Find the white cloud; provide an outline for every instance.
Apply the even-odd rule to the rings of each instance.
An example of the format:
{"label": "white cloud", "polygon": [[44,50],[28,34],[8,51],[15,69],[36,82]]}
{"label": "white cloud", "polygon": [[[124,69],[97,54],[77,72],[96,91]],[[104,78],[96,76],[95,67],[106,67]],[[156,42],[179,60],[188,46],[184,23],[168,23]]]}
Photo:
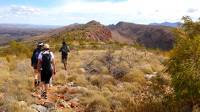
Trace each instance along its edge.
{"label": "white cloud", "polygon": [[38,8],[23,6],[11,6],[9,10],[9,13],[15,15],[22,16],[27,15],[40,14],[41,12],[42,11]]}
{"label": "white cloud", "polygon": [[[198,0],[127,0],[123,0],[123,2],[112,2],[115,0],[105,0],[101,3],[100,0],[96,0],[99,2],[88,2],[91,0],[76,0],[72,1],[66,0],[67,1],[59,6],[44,8],[40,8],[24,6],[12,6],[8,8],[0,8],[0,16],[4,16],[9,14],[9,16],[14,15],[19,15],[18,19],[16,17],[16,22],[20,18],[24,16],[29,17],[30,22],[41,24],[70,24],[75,22],[82,23],[89,21],[94,19],[101,22],[105,24],[109,24],[116,23],[119,21],[125,21],[139,23],[163,22],[166,21],[173,22],[180,21],[182,16],[188,15],[195,19],[199,17],[200,9]],[[9,21],[10,20],[14,20],[7,17]]]}
{"label": "white cloud", "polygon": [[[186,10],[190,7],[195,5],[193,4],[198,4],[198,0],[190,0],[192,1],[184,0],[129,0],[127,1],[114,3],[110,2],[87,2],[83,1],[73,2],[69,2],[59,8],[62,10],[66,13],[72,13],[93,14],[100,14],[105,15],[104,20],[105,22],[108,18],[112,17],[115,21],[117,15],[118,20],[123,19],[133,22],[146,23],[152,22],[173,21],[179,21],[183,15],[189,15]],[[200,15],[190,15],[192,16],[196,16],[193,18],[198,18],[196,17]],[[116,15],[113,17],[111,16]]]}
{"label": "white cloud", "polygon": [[198,11],[198,9],[190,8],[186,11],[189,13],[193,13]]}

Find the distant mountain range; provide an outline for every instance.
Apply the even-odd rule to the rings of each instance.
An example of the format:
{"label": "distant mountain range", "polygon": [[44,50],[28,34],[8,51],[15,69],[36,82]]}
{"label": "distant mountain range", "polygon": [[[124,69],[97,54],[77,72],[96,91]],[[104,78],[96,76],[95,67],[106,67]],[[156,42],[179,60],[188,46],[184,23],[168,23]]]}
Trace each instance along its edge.
{"label": "distant mountain range", "polygon": [[138,43],[148,48],[158,48],[164,50],[170,50],[173,46],[174,40],[175,40],[171,31],[174,27],[168,26],[173,24],[170,24],[165,23],[161,24],[157,24],[145,25],[137,24],[125,22],[120,22],[115,25],[109,25],[107,26],[103,25],[99,22],[93,20],[85,24],[74,24],[62,27],[56,26],[51,26],[29,25],[18,25],[0,24],[0,44],[6,42],[4,41],[1,42],[1,38],[5,40],[5,37],[12,39],[15,38],[23,38],[24,41],[28,41],[47,40],[60,35],[65,36],[72,37],[76,39],[89,39],[99,41],[116,41],[122,43],[126,43],[131,44]]}
{"label": "distant mountain range", "polygon": [[148,25],[162,26],[173,27],[180,27],[182,23],[180,22],[176,22],[172,23],[168,22],[165,22],[161,23],[152,23]]}
{"label": "distant mountain range", "polygon": [[4,44],[11,40],[27,38],[43,34],[44,33],[49,32],[49,31],[57,28],[61,26],[57,26],[43,25],[37,25],[21,24],[0,24],[0,44]]}

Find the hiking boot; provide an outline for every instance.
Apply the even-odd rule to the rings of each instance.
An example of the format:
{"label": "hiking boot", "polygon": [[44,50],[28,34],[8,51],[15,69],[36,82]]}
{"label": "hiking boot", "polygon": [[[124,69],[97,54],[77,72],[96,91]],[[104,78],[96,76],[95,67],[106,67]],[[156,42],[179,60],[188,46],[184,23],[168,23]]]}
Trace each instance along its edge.
{"label": "hiking boot", "polygon": [[34,87],[37,87],[37,79],[35,79],[34,82]]}
{"label": "hiking boot", "polygon": [[42,91],[41,98],[47,99],[47,93],[44,91]]}
{"label": "hiking boot", "polygon": [[38,79],[36,84],[37,88],[40,84],[40,81]]}
{"label": "hiking boot", "polygon": [[40,81],[36,79],[35,78],[34,86],[37,87],[40,85]]}

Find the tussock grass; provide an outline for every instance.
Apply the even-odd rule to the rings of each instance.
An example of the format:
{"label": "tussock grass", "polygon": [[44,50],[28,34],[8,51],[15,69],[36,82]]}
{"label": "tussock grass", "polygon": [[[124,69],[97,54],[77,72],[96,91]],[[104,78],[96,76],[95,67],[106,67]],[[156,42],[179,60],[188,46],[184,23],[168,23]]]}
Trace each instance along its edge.
{"label": "tussock grass", "polygon": [[[69,55],[68,65],[68,69],[66,72],[64,69],[60,59],[60,55],[57,51],[55,54],[56,58],[56,63],[57,73],[53,80],[54,84],[58,85],[65,85],[70,82],[73,82],[77,85],[86,88],[81,93],[80,97],[80,102],[85,108],[86,112],[152,112],[158,112],[158,110],[168,109],[163,103],[160,97],[155,99],[151,102],[149,101],[143,102],[143,96],[147,96],[149,97],[153,96],[154,89],[150,86],[158,87],[156,84],[161,85],[161,84],[166,86],[170,84],[165,80],[169,80],[164,75],[160,74],[162,76],[151,80],[153,81],[149,84],[147,80],[143,77],[147,74],[150,74],[154,72],[160,72],[164,68],[161,62],[162,57],[158,56],[153,53],[132,48],[123,48],[120,50],[115,50],[109,53],[107,50],[89,50],[71,51]],[[4,75],[0,75],[1,80],[0,81],[0,94],[5,93],[8,97],[4,98],[0,102],[0,108],[2,107],[8,109],[8,111],[12,111],[14,109],[21,112],[25,111],[29,112],[29,105],[34,101],[31,96],[30,93],[32,89],[33,74],[33,70],[30,66],[30,59],[25,58],[21,59],[16,58],[12,56],[8,56],[8,57],[0,59],[0,69]],[[24,106],[19,105],[19,101],[24,101],[28,104],[22,105]],[[99,70],[98,72],[92,73],[87,71],[91,71],[93,69]],[[110,63],[109,60],[105,60],[107,55],[111,56],[106,58],[112,58]],[[159,88],[163,90],[163,85]],[[162,92],[158,93],[162,96]],[[151,83],[155,83],[154,85]]]}

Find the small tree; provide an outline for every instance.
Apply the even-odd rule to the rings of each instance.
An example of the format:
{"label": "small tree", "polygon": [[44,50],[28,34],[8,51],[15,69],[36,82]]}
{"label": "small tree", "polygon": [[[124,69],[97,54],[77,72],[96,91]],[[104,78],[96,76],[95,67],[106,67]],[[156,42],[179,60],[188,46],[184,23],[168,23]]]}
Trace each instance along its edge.
{"label": "small tree", "polygon": [[196,21],[197,22],[192,21],[192,19],[188,17],[183,17],[184,22],[181,28],[181,29],[176,30],[178,31],[176,38],[177,39],[176,44],[171,54],[170,60],[167,64],[167,72],[171,74],[172,80],[172,85],[174,89],[176,96],[177,99],[182,102],[190,104],[193,106],[199,103],[200,99],[200,20]]}

